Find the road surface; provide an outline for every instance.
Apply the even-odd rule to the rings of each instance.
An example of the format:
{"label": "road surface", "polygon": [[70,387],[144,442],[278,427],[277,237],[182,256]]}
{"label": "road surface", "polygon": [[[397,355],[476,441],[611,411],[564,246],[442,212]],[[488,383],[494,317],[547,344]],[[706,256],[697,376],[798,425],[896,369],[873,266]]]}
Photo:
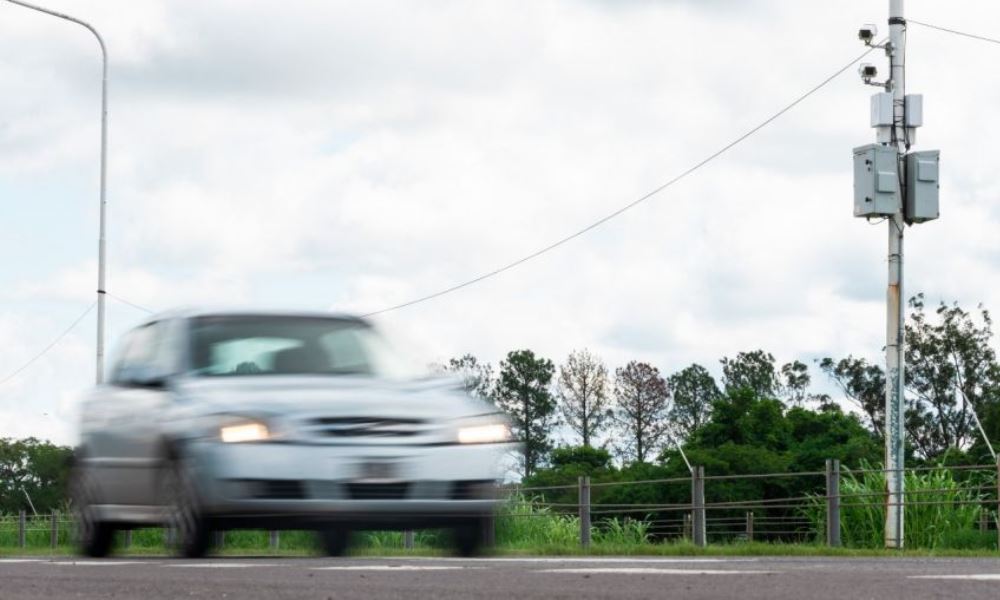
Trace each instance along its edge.
{"label": "road surface", "polygon": [[917,600],[927,598],[1000,599],[1000,559],[782,558],[587,558],[383,559],[219,558],[196,561],[156,558],[93,560],[61,557],[52,559],[33,557],[0,559],[0,600],[140,598],[146,600],[173,598],[281,599],[285,598],[348,599],[501,599],[505,600],[619,598],[723,598],[789,600],[829,598],[839,600],[871,598]]}

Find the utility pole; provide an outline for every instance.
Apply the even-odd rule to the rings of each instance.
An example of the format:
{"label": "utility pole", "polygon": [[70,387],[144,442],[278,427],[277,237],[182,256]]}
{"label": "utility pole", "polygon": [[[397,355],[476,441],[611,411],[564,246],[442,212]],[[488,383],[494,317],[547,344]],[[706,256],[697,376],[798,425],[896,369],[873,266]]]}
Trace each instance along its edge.
{"label": "utility pole", "polygon": [[[904,432],[903,427],[905,408],[903,398],[905,361],[904,350],[903,265],[904,239],[904,222],[902,193],[898,209],[888,220],[888,277],[887,300],[886,373],[886,421],[885,460],[887,491],[887,504],[885,534],[885,547],[892,548],[903,548],[903,530]],[[904,104],[905,82],[905,37],[904,0],[890,0],[889,24],[890,36],[887,52],[890,63],[890,91],[892,95],[893,123],[891,137],[897,156],[898,173],[904,173],[905,163],[902,158],[905,154]],[[901,183],[906,178],[899,176]]]}
{"label": "utility pole", "polygon": [[94,35],[101,50],[102,64],[100,168],[99,232],[98,249],[97,314],[96,365],[96,383],[103,383],[104,369],[105,342],[106,248],[106,189],[108,78],[108,61],[107,50],[103,39],[93,26],[77,18],[20,0],[6,0],[11,3],[81,25]]}
{"label": "utility pole", "polygon": [[908,153],[916,137],[916,129],[922,125],[922,96],[905,94],[905,64],[906,22],[904,16],[904,0],[889,0],[889,40],[881,45],[874,41],[877,30],[874,25],[865,25],[859,32],[859,38],[868,45],[884,49],[889,60],[890,76],[886,82],[874,82],[878,70],[871,64],[861,64],[860,74],[865,83],[886,90],[871,97],[871,126],[877,130],[877,143],[854,149],[855,200],[854,215],[860,217],[885,219],[888,227],[888,269],[886,339],[885,441],[886,514],[884,544],[888,548],[902,548],[904,544],[904,467],[905,446],[904,429],[905,410],[904,389],[905,362],[903,268],[905,226],[938,218],[938,180],[939,153],[935,151]]}

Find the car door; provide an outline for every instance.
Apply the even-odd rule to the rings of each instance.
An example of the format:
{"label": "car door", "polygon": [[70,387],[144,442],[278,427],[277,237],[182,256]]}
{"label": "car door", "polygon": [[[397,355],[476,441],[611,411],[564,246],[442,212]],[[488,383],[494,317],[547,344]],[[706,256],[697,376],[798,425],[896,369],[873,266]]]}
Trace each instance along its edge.
{"label": "car door", "polygon": [[104,455],[108,472],[107,493],[114,498],[113,504],[136,505],[151,505],[156,503],[157,470],[161,456],[160,416],[170,401],[167,379],[170,374],[174,348],[170,342],[171,321],[158,321],[143,325],[130,333],[121,358],[111,378],[111,389],[105,398],[105,432]]}

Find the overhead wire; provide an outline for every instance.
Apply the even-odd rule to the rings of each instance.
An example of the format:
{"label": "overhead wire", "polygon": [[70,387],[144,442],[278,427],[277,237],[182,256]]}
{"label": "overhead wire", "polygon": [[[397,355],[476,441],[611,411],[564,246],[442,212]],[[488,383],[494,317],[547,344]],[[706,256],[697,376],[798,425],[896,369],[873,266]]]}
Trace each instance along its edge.
{"label": "overhead wire", "polygon": [[591,231],[660,193],[710,163],[773,122],[824,87],[875,50],[874,45],[805,92],[763,121],[666,182],[582,228],[507,264],[462,282],[423,296],[366,313],[361,316],[368,317],[378,315],[408,307],[441,297],[499,275],[553,250]]}
{"label": "overhead wire", "polygon": [[0,386],[2,386],[14,378],[41,358],[51,350],[77,326],[90,312],[96,305],[96,301],[90,304],[68,327],[51,342],[26,362],[11,372],[2,379],[0,379]]}
{"label": "overhead wire", "polygon": [[916,25],[969,38],[987,42],[1000,45],[1000,39],[993,38],[970,33],[948,28],[912,19],[913,18],[907,18],[907,23]]}

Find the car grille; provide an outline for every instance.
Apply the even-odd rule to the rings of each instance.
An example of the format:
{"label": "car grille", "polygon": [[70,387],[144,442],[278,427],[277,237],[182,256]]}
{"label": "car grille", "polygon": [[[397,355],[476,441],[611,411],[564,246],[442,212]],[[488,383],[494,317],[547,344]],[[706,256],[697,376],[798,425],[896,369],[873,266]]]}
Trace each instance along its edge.
{"label": "car grille", "polygon": [[306,492],[302,481],[296,480],[243,480],[248,489],[250,497],[256,499],[265,499],[294,500],[306,498]]}
{"label": "car grille", "polygon": [[482,500],[494,498],[496,495],[496,483],[491,480],[461,480],[453,483],[451,494],[451,499],[456,500]]}
{"label": "car grille", "polygon": [[355,500],[397,500],[406,498],[410,483],[403,482],[393,483],[350,483],[346,485],[349,497]]}
{"label": "car grille", "polygon": [[328,438],[392,438],[417,436],[425,431],[425,422],[418,419],[370,417],[322,417],[307,420],[306,430],[313,435]]}

